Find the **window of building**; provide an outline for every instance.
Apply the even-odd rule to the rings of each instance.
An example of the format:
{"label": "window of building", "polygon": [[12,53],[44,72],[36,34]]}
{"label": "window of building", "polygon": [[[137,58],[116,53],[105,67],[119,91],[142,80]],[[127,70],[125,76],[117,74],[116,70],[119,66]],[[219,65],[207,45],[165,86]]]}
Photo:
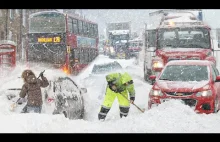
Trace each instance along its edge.
{"label": "window of building", "polygon": [[10,18],[13,19],[14,19],[14,11],[15,10],[11,9],[9,11]]}
{"label": "window of building", "polygon": [[23,16],[22,22],[22,24],[25,28],[26,26],[26,10],[24,8],[22,11],[22,18]]}
{"label": "window of building", "polygon": [[8,39],[11,40],[12,40],[12,33],[9,29]]}
{"label": "window of building", "polygon": [[0,39],[3,40],[4,40],[4,33],[5,32],[1,31],[1,38]]}
{"label": "window of building", "polygon": [[16,9],[15,11],[16,15],[19,15],[19,9]]}

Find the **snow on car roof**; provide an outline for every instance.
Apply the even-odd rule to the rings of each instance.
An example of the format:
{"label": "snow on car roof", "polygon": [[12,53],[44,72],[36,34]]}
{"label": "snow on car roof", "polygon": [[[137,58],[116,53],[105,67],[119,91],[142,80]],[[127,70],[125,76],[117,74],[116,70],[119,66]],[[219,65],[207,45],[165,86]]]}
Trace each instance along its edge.
{"label": "snow on car roof", "polygon": [[213,64],[213,62],[205,60],[174,60],[169,62],[168,61],[167,66],[170,65],[204,65],[205,66]]}

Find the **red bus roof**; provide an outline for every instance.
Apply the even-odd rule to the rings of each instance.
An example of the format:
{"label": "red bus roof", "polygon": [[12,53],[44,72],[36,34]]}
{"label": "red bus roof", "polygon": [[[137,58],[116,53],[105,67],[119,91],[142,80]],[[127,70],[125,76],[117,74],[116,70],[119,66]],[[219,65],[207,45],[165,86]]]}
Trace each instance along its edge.
{"label": "red bus roof", "polygon": [[49,11],[43,11],[34,13],[29,16],[31,17],[37,15],[39,15],[43,13],[50,13],[50,12],[63,14],[65,17],[67,15],[69,17],[84,21],[90,23],[97,24],[97,23],[90,21],[86,19],[85,19],[75,16],[62,12],[53,10]]}

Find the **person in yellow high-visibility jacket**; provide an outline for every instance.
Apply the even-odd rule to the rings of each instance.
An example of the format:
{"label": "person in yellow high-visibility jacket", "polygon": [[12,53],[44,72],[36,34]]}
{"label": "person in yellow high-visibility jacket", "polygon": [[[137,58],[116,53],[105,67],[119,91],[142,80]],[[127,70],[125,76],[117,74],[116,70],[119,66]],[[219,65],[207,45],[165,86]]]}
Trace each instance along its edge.
{"label": "person in yellow high-visibility jacket", "polygon": [[[111,108],[112,105],[116,97],[117,97],[119,103],[120,115],[121,119],[123,116],[126,117],[128,115],[130,106],[130,103],[134,103],[135,97],[135,91],[133,82],[132,78],[129,74],[125,72],[126,73],[113,73],[109,74],[106,76],[106,80],[108,83],[106,90],[104,101],[101,107],[100,111],[98,115],[98,119],[101,120],[105,120],[107,114]],[[129,98],[130,95],[130,100]]]}

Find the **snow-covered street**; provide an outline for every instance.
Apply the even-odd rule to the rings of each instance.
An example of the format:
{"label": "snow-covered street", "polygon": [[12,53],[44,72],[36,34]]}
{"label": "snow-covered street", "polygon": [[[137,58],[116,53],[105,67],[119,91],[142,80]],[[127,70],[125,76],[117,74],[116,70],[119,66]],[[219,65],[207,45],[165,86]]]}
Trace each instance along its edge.
{"label": "snow-covered street", "polygon": [[[49,113],[50,111],[43,107],[43,114],[35,114],[31,113],[27,114],[18,113],[22,107],[18,107],[16,112],[12,112],[8,109],[12,102],[6,98],[6,92],[7,88],[20,88],[23,83],[20,77],[21,73],[26,67],[23,65],[18,65],[15,70],[6,77],[0,79],[0,85],[0,107],[1,105],[0,114],[0,126],[5,129],[0,129],[0,133],[48,133],[46,132],[53,133],[201,133],[220,133],[220,113],[207,115],[205,114],[197,114],[189,107],[176,100],[166,102],[151,110],[147,110],[148,94],[152,86],[143,81],[143,73],[142,62],[138,65],[134,65],[134,59],[127,60],[121,59],[116,60],[121,64],[124,69],[133,76],[136,93],[136,97],[135,104],[142,108],[146,108],[145,114],[141,112],[134,106],[132,104],[128,117],[120,119],[119,114],[118,102],[115,101],[112,108],[108,114],[105,122],[98,122],[98,113],[103,100],[103,91],[100,90],[104,87],[104,77],[94,78],[95,80],[91,83],[86,85],[88,92],[84,94],[85,108],[85,116],[84,120],[70,120],[64,117],[64,115],[53,115]],[[103,55],[99,55],[94,62],[79,75],[76,77],[70,77],[83,87],[85,82],[84,79],[88,77],[94,64],[105,63],[115,61]],[[49,80],[56,76],[64,75],[65,74],[59,71],[38,66],[39,67],[31,68],[36,74],[40,73],[44,69],[46,70],[45,75]]]}

